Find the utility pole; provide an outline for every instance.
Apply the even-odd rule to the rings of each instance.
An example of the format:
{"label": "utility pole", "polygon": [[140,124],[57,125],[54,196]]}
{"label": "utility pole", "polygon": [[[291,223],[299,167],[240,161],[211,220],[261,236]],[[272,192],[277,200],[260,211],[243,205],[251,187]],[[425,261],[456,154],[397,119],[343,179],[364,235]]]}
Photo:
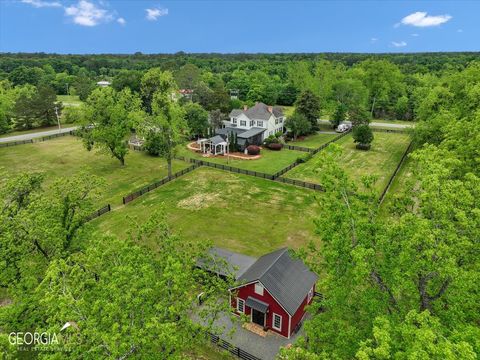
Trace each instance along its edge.
{"label": "utility pole", "polygon": [[58,108],[59,107],[55,106],[55,112],[57,120],[59,130],[61,130],[61,128],[58,112]]}

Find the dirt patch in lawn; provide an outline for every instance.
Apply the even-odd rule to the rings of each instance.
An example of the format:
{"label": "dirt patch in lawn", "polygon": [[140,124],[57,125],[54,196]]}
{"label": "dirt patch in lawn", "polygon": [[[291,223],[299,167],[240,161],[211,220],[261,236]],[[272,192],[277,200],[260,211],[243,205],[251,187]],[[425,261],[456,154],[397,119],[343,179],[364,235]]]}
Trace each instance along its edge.
{"label": "dirt patch in lawn", "polygon": [[219,193],[198,193],[182,200],[177,203],[177,207],[190,210],[200,210],[209,207],[220,199]]}

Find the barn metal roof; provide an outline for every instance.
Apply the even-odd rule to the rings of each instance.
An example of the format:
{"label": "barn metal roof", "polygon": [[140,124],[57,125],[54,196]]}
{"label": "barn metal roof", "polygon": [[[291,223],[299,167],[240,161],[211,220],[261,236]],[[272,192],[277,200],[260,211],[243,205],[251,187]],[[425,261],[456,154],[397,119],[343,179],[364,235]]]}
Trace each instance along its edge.
{"label": "barn metal roof", "polygon": [[252,308],[257,310],[265,314],[269,306],[269,304],[249,296],[246,301],[245,305]]}
{"label": "barn metal roof", "polygon": [[246,255],[236,253],[217,247],[212,247],[209,251],[207,256],[198,260],[197,262],[197,266],[208,271],[214,272],[222,276],[234,276],[236,281],[257,259]]}
{"label": "barn metal roof", "polygon": [[260,281],[268,291],[285,309],[289,314],[293,316],[302,303],[309,291],[317,281],[318,276],[307,268],[302,260],[292,258],[286,247],[265,255],[261,257],[252,265],[239,277],[239,281],[247,283]]}

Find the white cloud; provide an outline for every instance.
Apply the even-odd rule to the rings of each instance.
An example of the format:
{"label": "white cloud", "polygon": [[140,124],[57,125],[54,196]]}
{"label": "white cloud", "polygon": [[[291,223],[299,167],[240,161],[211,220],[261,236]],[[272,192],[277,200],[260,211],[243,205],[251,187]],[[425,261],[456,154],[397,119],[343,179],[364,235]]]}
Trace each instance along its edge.
{"label": "white cloud", "polygon": [[36,8],[51,7],[62,7],[62,5],[60,2],[56,1],[52,1],[34,0],[21,0],[21,2],[27,4],[31,5]]}
{"label": "white cloud", "polygon": [[414,37],[419,37],[419,34],[415,33],[412,33],[411,36]]}
{"label": "white cloud", "polygon": [[[447,14],[434,16],[428,15],[427,16],[427,12],[415,12],[405,17],[401,20],[401,24],[405,25],[409,25],[417,27],[426,27],[437,26],[447,22],[453,17]],[[396,24],[396,28],[397,26],[400,24]]]}
{"label": "white cloud", "polygon": [[393,41],[390,43],[395,47],[403,47],[407,46],[407,43],[404,41],[397,42]]}
{"label": "white cloud", "polygon": [[462,33],[463,31],[463,29],[458,29],[457,31],[458,33]]}
{"label": "white cloud", "polygon": [[147,8],[146,11],[147,12],[146,19],[152,21],[156,21],[159,17],[168,15],[168,9],[166,8],[153,8],[151,9]]}
{"label": "white cloud", "polygon": [[118,23],[122,25],[125,25],[126,24],[126,20],[124,19],[125,18],[119,17],[117,20]]}
{"label": "white cloud", "polygon": [[378,41],[380,39],[373,37],[370,39],[371,43],[374,43]]}
{"label": "white cloud", "polygon": [[72,5],[65,8],[65,15],[71,17],[74,23],[79,25],[92,27],[104,22],[108,22],[113,20],[113,16],[108,10],[97,7],[94,3],[84,0],[80,0],[76,5]]}

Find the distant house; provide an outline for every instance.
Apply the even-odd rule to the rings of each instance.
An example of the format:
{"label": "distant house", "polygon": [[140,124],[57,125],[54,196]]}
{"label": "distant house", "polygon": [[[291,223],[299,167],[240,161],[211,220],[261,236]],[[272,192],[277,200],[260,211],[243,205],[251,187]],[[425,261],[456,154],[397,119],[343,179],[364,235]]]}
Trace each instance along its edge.
{"label": "distant house", "polygon": [[107,87],[111,85],[112,84],[108,81],[106,81],[102,80],[102,81],[97,82],[97,86],[102,87]]}
{"label": "distant house", "polygon": [[[238,147],[241,152],[250,145],[261,145],[268,136],[273,135],[278,132],[283,132],[285,119],[281,106],[269,106],[260,102],[250,108],[246,106],[242,109],[235,109],[230,112],[228,121],[224,121],[223,127],[215,130],[216,136],[209,139],[201,139],[205,142],[211,142],[218,136],[222,137],[224,141],[228,143],[228,138],[229,134],[235,134]],[[223,147],[224,151],[219,148],[211,147],[201,147],[204,153],[208,152],[214,154],[221,154],[226,152],[229,146]],[[216,152],[210,151],[213,148]],[[218,138],[215,140],[218,142]]]}
{"label": "distant house", "polygon": [[315,285],[319,277],[307,268],[301,260],[293,258],[286,247],[265,255],[257,259],[217,248],[213,248],[210,252],[210,260],[197,263],[199,267],[216,273],[221,276],[232,274],[240,285],[229,289],[232,310],[236,315],[245,314],[251,322],[260,326],[265,330],[272,331],[288,338],[298,329],[306,313],[305,307],[312,303],[315,292]]}

